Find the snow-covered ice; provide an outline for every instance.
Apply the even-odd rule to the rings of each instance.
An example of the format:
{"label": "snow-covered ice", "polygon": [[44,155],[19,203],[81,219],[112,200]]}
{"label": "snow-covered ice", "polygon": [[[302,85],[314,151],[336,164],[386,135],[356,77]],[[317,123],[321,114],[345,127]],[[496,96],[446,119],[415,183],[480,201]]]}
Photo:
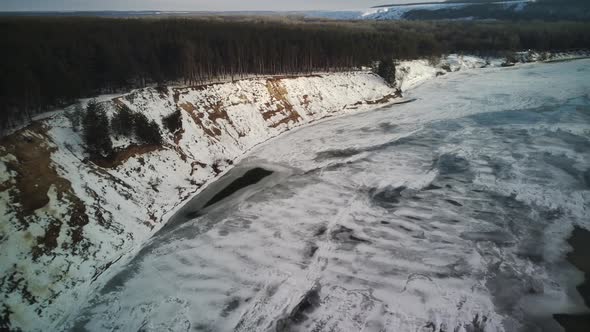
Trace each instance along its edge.
{"label": "snow-covered ice", "polygon": [[[590,64],[590,59],[550,64],[527,64],[515,67],[466,70],[425,81],[438,72],[424,63],[405,64],[420,71],[420,76],[408,69],[408,99],[417,98],[413,102],[345,116],[295,130],[252,150],[235,169],[260,166],[283,175],[251,186],[206,210],[187,215],[190,205],[176,217],[184,221],[155,235],[129,263],[112,272],[103,285],[64,326],[73,330],[236,331],[292,330],[299,331],[474,331],[560,330],[551,314],[588,311],[574,288],[582,279],[581,273],[565,261],[566,239],[574,225],[590,229]],[[478,68],[480,61],[450,59],[450,68]]]}

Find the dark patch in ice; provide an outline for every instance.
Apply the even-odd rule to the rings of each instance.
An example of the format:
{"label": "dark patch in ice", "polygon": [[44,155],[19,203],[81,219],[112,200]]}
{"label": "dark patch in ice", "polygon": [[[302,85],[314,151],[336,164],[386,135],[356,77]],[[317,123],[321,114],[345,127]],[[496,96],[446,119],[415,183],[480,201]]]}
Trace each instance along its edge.
{"label": "dark patch in ice", "polygon": [[370,241],[365,239],[360,238],[356,236],[353,234],[353,230],[345,226],[339,225],[338,227],[331,232],[331,238],[335,241],[344,242],[361,243],[359,242],[366,243],[370,243]]}
{"label": "dark patch in ice", "polygon": [[490,241],[494,243],[499,246],[504,246],[509,245],[514,243],[514,238],[510,233],[500,230],[493,231],[473,232],[464,232],[460,235],[463,239],[479,242],[486,241]]}
{"label": "dark patch in ice", "polygon": [[359,148],[350,148],[329,150],[318,152],[313,160],[320,161],[331,159],[341,159],[351,157],[364,152],[374,152],[406,144],[410,144],[414,146],[430,148],[437,139],[421,137],[417,137],[414,135],[402,137],[380,144]]}
{"label": "dark patch in ice", "polygon": [[316,154],[315,160],[320,161],[330,159],[338,159],[347,158],[358,154],[362,152],[361,150],[353,148],[348,148],[346,149],[339,149],[322,151]]}
{"label": "dark patch in ice", "polygon": [[507,111],[482,113],[469,116],[468,117],[476,122],[476,124],[482,127],[492,127],[491,130],[503,137],[509,135],[515,131],[513,128],[503,128],[498,126],[506,125],[527,124],[535,124],[547,117],[539,113],[554,109],[545,106],[537,109],[527,110],[521,110],[517,112],[511,110]]}
{"label": "dark patch in ice", "polygon": [[562,141],[569,147],[573,148],[575,152],[582,153],[587,152],[590,145],[590,139],[587,137],[576,135],[572,133],[561,130],[553,131],[547,131],[544,136],[554,138]]}
{"label": "dark patch in ice", "polygon": [[317,285],[310,290],[304,295],[300,301],[286,317],[281,318],[277,320],[276,325],[276,331],[288,331],[292,330],[292,325],[298,325],[302,323],[308,319],[308,315],[321,305],[321,300],[320,295],[321,285]]}
{"label": "dark patch in ice", "polygon": [[240,177],[236,179],[210,199],[204,206],[205,208],[214,204],[220,201],[236,192],[241,189],[246,187],[257,183],[266,177],[272,174],[274,172],[258,167],[249,170]]}
{"label": "dark patch in ice", "polygon": [[557,322],[564,328],[566,332],[587,332],[590,326],[590,314],[555,314],[554,317]]}
{"label": "dark patch in ice", "polygon": [[365,239],[360,238],[352,234],[350,236],[349,234],[349,239],[353,241],[359,242],[370,243],[370,241]]}
{"label": "dark patch in ice", "polygon": [[305,249],[304,257],[309,258],[313,257],[319,248],[315,243],[309,243]]}
{"label": "dark patch in ice", "polygon": [[583,173],[583,177],[586,188],[590,188],[590,169],[588,169]]}
{"label": "dark patch in ice", "polygon": [[487,331],[486,326],[490,320],[487,316],[483,315],[476,314],[472,321],[467,323],[463,323],[460,325],[453,328],[448,328],[444,323],[439,326],[433,322],[429,322],[419,331],[430,332],[456,332],[460,331],[473,332],[483,332]]}
{"label": "dark patch in ice", "polygon": [[391,132],[398,128],[398,126],[390,123],[391,122],[381,122],[383,123],[379,123],[379,127],[382,131],[387,132]]}
{"label": "dark patch in ice", "polygon": [[402,192],[407,188],[405,186],[395,187],[388,186],[388,187],[382,189],[372,188],[369,190],[369,194],[372,201],[376,204],[382,207],[389,208],[393,207],[394,205],[399,204],[402,196]]}
{"label": "dark patch in ice", "polygon": [[435,166],[438,170],[440,175],[449,175],[463,173],[469,171],[469,162],[465,158],[458,156],[454,154],[441,154],[435,161]]}
{"label": "dark patch in ice", "polygon": [[420,239],[426,239],[426,236],[424,231],[420,231],[420,232],[415,233],[417,234],[412,235],[413,238]]}
{"label": "dark patch in ice", "polygon": [[[567,242],[572,246],[573,250],[567,254],[567,260],[579,270],[584,272],[585,278],[584,282],[576,287],[578,291],[584,300],[587,307],[590,307],[590,258],[590,231],[589,231],[576,226]],[[564,327],[567,332],[574,331],[587,331],[590,326],[590,315],[589,313],[575,315],[567,314],[555,314],[554,318]]]}
{"label": "dark patch in ice", "polygon": [[364,158],[360,158],[353,160],[349,160],[341,162],[336,161],[324,166],[320,167],[313,168],[304,172],[303,175],[305,176],[317,174],[321,174],[322,172],[329,171],[335,171],[354,164],[368,161],[368,159]]}
{"label": "dark patch in ice", "polygon": [[428,185],[428,186],[423,189],[425,190],[435,190],[442,189],[442,187],[437,185],[432,184]]}
{"label": "dark patch in ice", "polygon": [[319,227],[317,227],[319,228],[315,231],[314,236],[319,237],[325,234],[325,233],[327,229],[327,227],[323,225]]}
{"label": "dark patch in ice", "polygon": [[422,218],[414,216],[404,216],[407,218],[412,220],[419,221],[423,220]]}
{"label": "dark patch in ice", "polygon": [[409,228],[402,225],[398,225],[398,227],[404,231],[409,232],[413,232],[413,230]]}
{"label": "dark patch in ice", "polygon": [[240,299],[238,298],[233,298],[227,303],[223,310],[221,314],[222,317],[226,317],[229,316],[230,313],[234,311],[239,307],[240,303]]}
{"label": "dark patch in ice", "polygon": [[445,199],[445,201],[455,206],[459,206],[459,207],[463,206],[462,204],[457,202],[457,201],[449,199]]}
{"label": "dark patch in ice", "polygon": [[465,328],[466,332],[485,332],[486,330],[486,324],[487,326],[489,320],[487,316],[483,315],[476,314],[474,318],[471,323],[466,324]]}
{"label": "dark patch in ice", "polygon": [[201,211],[190,211],[185,214],[186,219],[195,219],[201,217],[202,215]]}
{"label": "dark patch in ice", "polygon": [[485,157],[487,158],[483,158],[488,164],[492,171],[495,177],[499,179],[509,179],[513,177],[512,172],[512,165],[502,160],[491,158],[493,157]]}
{"label": "dark patch in ice", "polygon": [[387,221],[383,221],[383,220],[379,223],[386,225],[390,224],[391,223]]}
{"label": "dark patch in ice", "polygon": [[574,167],[576,161],[564,155],[556,155],[548,153],[543,154],[543,160],[548,164],[561,170],[570,176],[574,179],[580,184],[582,188],[590,188],[590,170],[581,171]]}

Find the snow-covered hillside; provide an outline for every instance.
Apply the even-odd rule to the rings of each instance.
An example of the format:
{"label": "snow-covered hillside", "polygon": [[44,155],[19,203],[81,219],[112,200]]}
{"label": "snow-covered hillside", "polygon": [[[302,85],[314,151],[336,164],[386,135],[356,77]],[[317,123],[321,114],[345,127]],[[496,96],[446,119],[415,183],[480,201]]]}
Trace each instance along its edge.
{"label": "snow-covered hillside", "polygon": [[[110,266],[123,263],[153,235],[184,202],[230,167],[234,162],[255,146],[290,129],[327,117],[371,109],[394,101],[400,95],[380,78],[370,72],[352,72],[292,77],[261,78],[193,87],[145,88],[120,96],[105,98],[100,100],[111,117],[124,104],[154,120],[161,126],[165,137],[162,145],[142,145],[129,139],[112,137],[118,153],[112,160],[88,161],[80,133],[73,130],[70,121],[63,112],[56,112],[0,140],[0,295],[2,299],[0,311],[0,330],[11,327],[37,331],[42,327],[57,326],[83,299]],[[429,79],[453,71],[486,66],[489,62],[473,57],[451,56],[436,64],[423,60],[402,62],[397,65],[397,86],[404,90],[414,87]],[[162,119],[179,108],[182,112],[182,130],[172,134],[162,127]]]}
{"label": "snow-covered hillside", "polygon": [[[345,11],[320,11],[307,13],[306,17],[317,17],[341,20],[399,20],[404,19],[406,14],[413,11],[426,11],[449,10],[451,11],[469,6],[477,6],[481,4],[457,3],[450,3],[440,2],[442,3],[420,4],[396,5],[375,7],[369,9]],[[504,1],[490,2],[485,4],[497,5],[502,9],[518,11],[522,10],[532,0],[522,0],[520,1]]]}
{"label": "snow-covered hillside", "polygon": [[27,330],[57,322],[74,307],[86,288],[112,264],[126,254],[135,250],[166,221],[171,211],[231,165],[234,160],[256,145],[292,128],[329,116],[366,109],[375,103],[384,103],[394,98],[395,91],[378,77],[368,72],[357,72],[293,78],[253,79],[207,86],[140,90],[102,102],[111,116],[120,104],[125,104],[161,124],[162,118],[179,107],[182,111],[183,130],[173,135],[167,134],[163,146],[138,145],[123,139],[114,138],[114,145],[121,150],[115,160],[99,165],[86,160],[81,135],[73,131],[70,122],[63,113],[55,114],[3,139],[0,148],[0,259],[2,306],[0,321]]}

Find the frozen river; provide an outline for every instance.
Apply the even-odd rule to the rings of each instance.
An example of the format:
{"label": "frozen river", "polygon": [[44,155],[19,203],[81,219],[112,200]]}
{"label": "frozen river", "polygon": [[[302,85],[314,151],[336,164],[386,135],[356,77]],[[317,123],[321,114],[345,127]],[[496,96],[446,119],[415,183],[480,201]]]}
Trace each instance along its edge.
{"label": "frozen river", "polygon": [[74,319],[74,331],[288,331],[560,331],[552,316],[556,313],[580,313],[588,310],[575,288],[584,276],[564,259],[569,247],[566,241],[575,226],[590,229],[590,59],[570,62],[459,72],[438,78],[411,91],[406,97],[417,101],[324,121],[286,134],[252,151],[230,174],[190,202],[142,251],[99,291]]}

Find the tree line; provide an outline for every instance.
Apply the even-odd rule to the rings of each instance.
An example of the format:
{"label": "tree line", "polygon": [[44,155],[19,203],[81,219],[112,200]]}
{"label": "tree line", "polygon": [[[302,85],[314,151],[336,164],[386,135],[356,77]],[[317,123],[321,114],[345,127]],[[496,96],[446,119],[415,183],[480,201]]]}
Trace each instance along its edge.
{"label": "tree line", "polygon": [[200,18],[130,19],[63,17],[0,17],[0,42],[3,50],[0,54],[0,130],[28,119],[38,113],[69,104],[82,97],[127,90],[133,88],[177,82],[194,85],[219,77],[234,79],[247,75],[301,74],[322,71],[344,71],[370,65],[374,61],[389,57],[404,59],[458,52],[482,54],[500,51],[531,49],[542,50],[584,48],[590,46],[590,23],[571,23],[434,22],[333,22],[292,20]]}

